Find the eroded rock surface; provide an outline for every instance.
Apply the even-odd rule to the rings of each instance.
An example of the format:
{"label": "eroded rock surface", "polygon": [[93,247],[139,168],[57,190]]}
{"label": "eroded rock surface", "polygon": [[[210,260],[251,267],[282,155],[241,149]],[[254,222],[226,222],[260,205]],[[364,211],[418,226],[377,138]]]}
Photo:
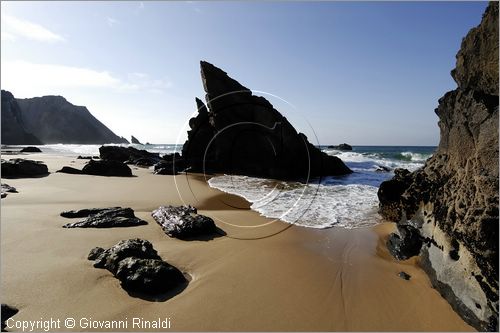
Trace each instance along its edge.
{"label": "eroded rock surface", "polygon": [[200,99],[196,99],[198,115],[189,121],[188,139],[183,146],[182,155],[193,172],[211,172],[246,175],[268,178],[305,181],[310,177],[347,174],[352,172],[339,158],[325,154],[310,143],[305,135],[297,132],[287,119],[277,111],[269,101],[262,97],[253,95],[251,91],[227,75],[224,71],[205,61],[201,61],[201,75],[206,96],[207,106]]}
{"label": "eroded rock surface", "polygon": [[155,220],[162,228],[166,234],[172,237],[183,239],[213,234],[217,232],[216,226],[213,220],[209,217],[197,214],[197,209],[191,206],[162,206],[152,212],[152,216]]}
{"label": "eroded rock surface", "polygon": [[133,210],[131,208],[112,207],[108,208],[95,208],[72,211],[66,211],[59,214],[63,217],[69,218],[86,217],[86,218],[80,221],[63,225],[63,228],[102,228],[123,227],[138,226],[147,224],[147,222],[136,217]]}
{"label": "eroded rock surface", "polygon": [[161,259],[161,258],[148,240],[136,239],[123,240],[108,249],[98,247],[91,250],[88,257],[89,260],[94,260],[94,267],[99,268],[104,268],[111,272],[114,276],[120,280],[123,288],[129,291],[139,292],[151,295],[168,292],[173,290],[187,283],[186,279],[181,271]]}
{"label": "eroded rock surface", "polygon": [[[393,179],[383,183],[379,188],[380,213],[387,219],[397,222],[400,230],[404,225],[407,232],[390,236],[389,248],[400,239],[399,245],[412,243],[412,239],[420,238],[423,244],[417,252],[416,245],[405,256],[420,254],[423,267],[430,277],[434,287],[445,297],[464,320],[479,330],[498,331],[498,232],[499,226],[498,201],[499,183],[498,103],[498,2],[491,2],[488,7],[479,26],[471,30],[463,40],[461,48],[457,55],[457,65],[452,74],[459,87],[445,94],[439,101],[439,105],[435,111],[438,116],[441,135],[438,151],[425,163],[423,168],[414,172],[398,171]],[[396,257],[405,251],[395,249]]]}

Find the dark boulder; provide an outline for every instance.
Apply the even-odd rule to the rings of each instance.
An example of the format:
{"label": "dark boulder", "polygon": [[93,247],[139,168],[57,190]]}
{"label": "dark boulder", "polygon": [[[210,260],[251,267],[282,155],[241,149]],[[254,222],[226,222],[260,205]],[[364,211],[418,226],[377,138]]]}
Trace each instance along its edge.
{"label": "dark boulder", "polygon": [[113,207],[109,208],[95,208],[76,211],[62,212],[60,215],[64,217],[87,217],[80,221],[63,225],[63,228],[102,228],[123,227],[138,226],[147,224],[147,222],[136,217],[133,210],[130,208]]}
{"label": "dark boulder", "polygon": [[20,311],[18,309],[3,303],[1,305],[1,330],[4,331],[6,327],[6,323],[5,323],[8,319],[12,317]]}
{"label": "dark boulder", "polygon": [[182,239],[194,238],[199,236],[210,235],[217,232],[216,226],[213,220],[209,217],[197,214],[196,208],[189,206],[180,206],[176,207],[172,206],[162,206],[152,212],[152,216],[159,225],[161,226],[165,233],[171,237]]}
{"label": "dark boulder", "polygon": [[153,247],[151,243],[145,240],[137,239],[131,239],[121,241],[109,249],[97,248],[92,249],[88,256],[89,260],[95,260],[94,267],[99,268],[104,268],[111,272],[114,276],[120,280],[123,288],[128,291],[139,292],[150,295],[165,293],[176,289],[188,283],[181,271],[161,259],[157,252]]}
{"label": "dark boulder", "polygon": [[210,172],[247,175],[268,178],[297,180],[304,181],[311,177],[348,174],[352,171],[337,157],[327,155],[309,143],[305,135],[297,132],[284,116],[279,113],[265,98],[253,95],[251,91],[237,82],[220,69],[202,60],[201,64],[201,75],[206,95],[207,106],[201,100],[196,99],[198,115],[189,121],[188,139],[183,147],[182,155],[190,169],[195,172]]}
{"label": "dark boulder", "polygon": [[151,159],[157,162],[161,159],[158,153],[152,153],[145,150],[140,150],[132,147],[110,146],[101,146],[99,149],[100,154],[100,158],[104,160],[112,160],[122,162],[128,161],[132,163],[136,160],[141,159]]}
{"label": "dark boulder", "polygon": [[110,176],[131,177],[132,173],[131,169],[124,163],[114,160],[91,160],[83,167],[82,171],[84,174],[102,176]]}
{"label": "dark boulder", "polygon": [[398,233],[391,233],[387,242],[387,246],[392,256],[399,260],[405,260],[409,258],[419,254],[422,247],[423,242],[419,232],[416,228],[410,225],[398,225]]}
{"label": "dark boulder", "polygon": [[65,165],[62,169],[55,171],[58,173],[76,174],[83,174],[82,170],[77,169],[72,167],[66,166]]}
{"label": "dark boulder", "polygon": [[43,176],[48,174],[48,169],[46,165],[41,162],[37,161],[21,159],[11,159],[7,161],[2,159],[1,162],[1,174],[3,178],[26,178]]}
{"label": "dark boulder", "polygon": [[30,147],[26,147],[20,150],[20,152],[24,152],[33,153],[42,152],[38,147],[28,146]]}
{"label": "dark boulder", "polygon": [[333,149],[345,151],[352,151],[352,146],[346,143],[341,143],[343,144],[335,145],[328,146],[328,148]]}

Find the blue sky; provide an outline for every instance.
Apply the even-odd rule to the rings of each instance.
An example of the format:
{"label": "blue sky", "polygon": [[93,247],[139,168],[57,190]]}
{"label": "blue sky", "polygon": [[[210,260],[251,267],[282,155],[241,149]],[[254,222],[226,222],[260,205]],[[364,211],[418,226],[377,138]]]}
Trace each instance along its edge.
{"label": "blue sky", "polygon": [[450,75],[461,40],[468,30],[479,23],[487,2],[151,2],[15,2],[1,1],[1,87],[21,98],[52,94],[65,96],[73,104],[87,106],[90,111],[117,134],[128,138],[133,135],[144,141],[156,143],[184,143],[186,121],[196,112],[195,97],[204,97],[199,70],[199,60],[206,60],[223,69],[242,84],[264,96],[314,143],[327,144],[346,142],[357,145],[436,145],[439,140],[438,118],[433,112],[441,95],[457,86]]}

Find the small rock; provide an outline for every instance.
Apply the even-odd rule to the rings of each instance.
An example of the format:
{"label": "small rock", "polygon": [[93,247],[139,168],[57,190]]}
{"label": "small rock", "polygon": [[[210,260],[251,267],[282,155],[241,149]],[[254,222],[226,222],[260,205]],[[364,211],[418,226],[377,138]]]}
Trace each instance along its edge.
{"label": "small rock", "polygon": [[409,280],[411,279],[411,275],[410,275],[407,273],[403,271],[402,271],[398,273],[398,276],[401,278],[405,280]]}
{"label": "small rock", "polygon": [[331,145],[327,148],[334,149],[345,151],[352,151],[352,146],[346,143],[341,143],[343,144],[335,145]]}
{"label": "small rock", "polygon": [[1,330],[4,331],[6,327],[6,326],[5,322],[10,318],[19,312],[19,310],[18,309],[3,303],[1,305]]}
{"label": "small rock", "polygon": [[113,208],[106,208],[100,209],[96,208],[77,211],[62,212],[60,215],[64,217],[87,217],[86,219],[76,222],[63,225],[63,228],[100,228],[123,227],[138,226],[147,224],[147,222],[136,217],[133,210],[129,208],[111,207]]}
{"label": "small rock", "polygon": [[377,165],[377,167],[375,171],[378,172],[390,172],[391,170],[390,168],[385,166]]}
{"label": "small rock", "polygon": [[72,167],[66,166],[65,165],[62,169],[55,171],[58,173],[76,174],[83,174],[82,170],[77,169]]}
{"label": "small rock", "polygon": [[148,240],[136,239],[123,240],[106,250],[98,247],[91,250],[88,256],[89,260],[95,260],[94,267],[99,268],[104,268],[111,272],[114,276],[120,280],[123,288],[129,291],[140,292],[151,295],[168,292],[173,290],[181,286],[187,282],[183,274],[176,268],[161,259],[161,258]]}
{"label": "small rock", "polygon": [[42,152],[39,148],[31,146],[21,149],[20,153],[21,152],[28,152],[33,153]]}
{"label": "small rock", "polygon": [[162,228],[166,234],[172,237],[183,239],[205,235],[213,234],[217,232],[216,226],[213,220],[209,217],[197,214],[196,208],[189,206],[181,206],[177,207],[171,206],[162,206],[152,212],[152,216],[155,220]]}

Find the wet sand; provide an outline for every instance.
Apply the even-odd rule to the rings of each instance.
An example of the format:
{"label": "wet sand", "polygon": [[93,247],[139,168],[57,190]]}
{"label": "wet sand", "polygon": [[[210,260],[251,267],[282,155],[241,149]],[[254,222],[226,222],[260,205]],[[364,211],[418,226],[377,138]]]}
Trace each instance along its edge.
{"label": "wet sand", "polygon": [[[395,226],[389,223],[370,228],[348,230],[337,228],[322,230],[303,228],[265,218],[250,210],[246,200],[209,188],[202,175],[159,176],[146,169],[132,167],[135,177],[129,178],[76,175],[53,173],[64,165],[82,167],[86,160],[43,154],[28,154],[21,157],[45,161],[51,173],[48,177],[29,179],[1,179],[5,183],[17,188],[20,193],[10,193],[1,203],[1,302],[20,308],[14,320],[27,320],[75,318],[77,331],[97,330],[78,326],[82,317],[96,321],[119,320],[128,322],[127,330],[145,331],[149,329],[132,326],[133,317],[148,320],[169,319],[172,331],[474,331],[452,309],[431,286],[429,279],[414,260],[398,262],[389,255],[383,243]],[[108,271],[94,268],[87,258],[89,251],[96,246],[109,247],[121,240],[136,237],[150,240],[163,259],[190,275],[192,280],[181,293],[165,301],[151,301],[128,294]],[[226,235],[207,240],[185,241],[169,238],[150,216],[152,210],[167,204],[173,205],[190,204],[198,208],[199,213],[211,216]],[[65,229],[61,226],[69,221],[58,214],[65,210],[109,206],[131,207],[148,225],[136,227],[103,229]],[[397,276],[401,270],[413,276],[409,282]],[[62,332],[69,330],[61,325]]]}

